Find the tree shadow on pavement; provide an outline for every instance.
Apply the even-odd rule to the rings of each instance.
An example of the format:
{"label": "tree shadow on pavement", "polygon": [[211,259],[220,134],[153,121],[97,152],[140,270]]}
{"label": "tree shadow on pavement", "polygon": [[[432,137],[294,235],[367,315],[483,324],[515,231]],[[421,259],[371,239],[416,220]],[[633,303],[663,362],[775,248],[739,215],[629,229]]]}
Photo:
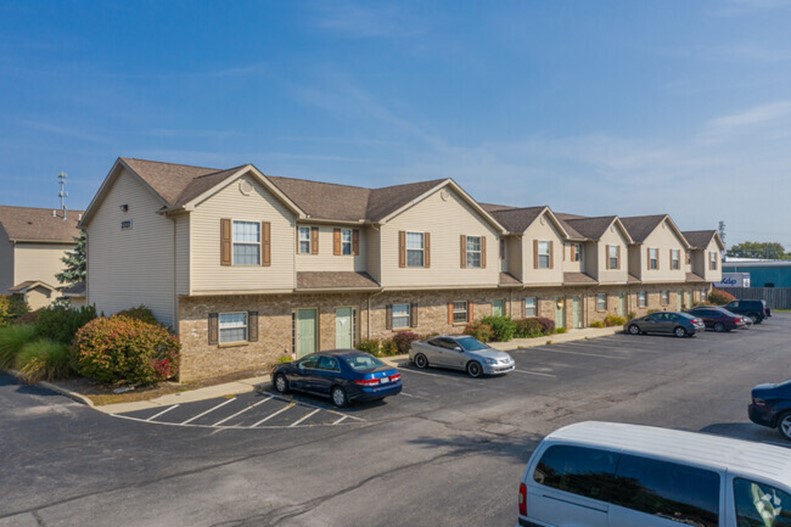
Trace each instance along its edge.
{"label": "tree shadow on pavement", "polygon": [[526,464],[536,447],[543,438],[541,434],[528,433],[496,434],[476,432],[472,432],[468,435],[457,434],[447,437],[430,437],[424,436],[410,440],[410,443],[426,448],[446,450],[448,457],[460,457],[470,455],[484,455],[510,459],[519,463]]}

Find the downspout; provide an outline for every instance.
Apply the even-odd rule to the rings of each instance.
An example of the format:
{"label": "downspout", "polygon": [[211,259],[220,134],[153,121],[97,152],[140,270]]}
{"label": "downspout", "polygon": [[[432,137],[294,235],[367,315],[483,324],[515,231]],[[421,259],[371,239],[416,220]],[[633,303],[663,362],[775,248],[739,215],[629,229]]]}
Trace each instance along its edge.
{"label": "downspout", "polygon": [[177,336],[180,335],[179,313],[178,288],[178,278],[177,245],[177,229],[175,217],[170,217],[173,225],[173,274],[174,278],[173,283],[173,313],[172,311],[173,328]]}

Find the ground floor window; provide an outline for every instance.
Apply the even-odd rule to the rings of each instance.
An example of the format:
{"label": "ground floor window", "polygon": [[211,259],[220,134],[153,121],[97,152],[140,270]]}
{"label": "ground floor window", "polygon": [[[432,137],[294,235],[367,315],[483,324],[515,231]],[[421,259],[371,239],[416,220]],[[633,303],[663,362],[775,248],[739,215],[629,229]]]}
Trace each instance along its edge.
{"label": "ground floor window", "polygon": [[639,292],[638,293],[638,307],[643,308],[647,306],[647,292],[645,291],[641,291]]}
{"label": "ground floor window", "polygon": [[505,300],[501,299],[497,299],[492,301],[492,316],[505,316]]}
{"label": "ground floor window", "polygon": [[247,341],[248,321],[248,312],[240,312],[238,313],[219,313],[219,343],[225,343]]}
{"label": "ground floor window", "polygon": [[537,297],[525,297],[524,300],[524,317],[533,317],[537,316]]}
{"label": "ground floor window", "polygon": [[468,305],[467,301],[453,301],[453,322],[457,323],[468,322]]}
{"label": "ground floor window", "polygon": [[403,304],[392,304],[392,328],[394,329],[410,327],[410,304],[407,303]]}
{"label": "ground floor window", "polygon": [[708,290],[706,289],[701,289],[700,294],[700,302],[706,303],[708,295]]}
{"label": "ground floor window", "polygon": [[606,311],[607,307],[607,297],[606,293],[598,293],[596,296],[596,307],[597,311]]}
{"label": "ground floor window", "polygon": [[669,292],[668,290],[664,290],[660,292],[660,297],[661,305],[665,306],[669,304]]}

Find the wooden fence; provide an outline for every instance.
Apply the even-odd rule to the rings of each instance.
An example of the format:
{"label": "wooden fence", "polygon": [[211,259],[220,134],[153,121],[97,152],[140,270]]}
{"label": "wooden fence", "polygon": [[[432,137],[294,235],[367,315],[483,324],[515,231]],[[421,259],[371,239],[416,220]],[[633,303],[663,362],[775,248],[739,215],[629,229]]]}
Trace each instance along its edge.
{"label": "wooden fence", "polygon": [[791,288],[754,288],[732,287],[720,288],[733,295],[738,299],[762,299],[766,300],[767,304],[770,308],[784,309],[791,309]]}

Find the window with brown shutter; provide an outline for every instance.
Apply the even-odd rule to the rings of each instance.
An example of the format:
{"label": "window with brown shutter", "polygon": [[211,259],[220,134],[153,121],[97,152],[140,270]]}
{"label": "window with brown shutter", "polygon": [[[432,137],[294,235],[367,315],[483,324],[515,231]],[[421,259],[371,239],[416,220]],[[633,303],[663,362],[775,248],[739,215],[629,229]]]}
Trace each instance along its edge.
{"label": "window with brown shutter", "polygon": [[486,268],[486,238],[485,236],[481,236],[480,241],[481,239],[481,268],[484,269]]}
{"label": "window with brown shutter", "polygon": [[474,318],[474,305],[471,301],[467,301],[467,322],[471,324],[473,322]]}
{"label": "window with brown shutter", "polygon": [[387,304],[385,309],[386,313],[385,328],[389,330],[392,329],[392,306],[391,304]]}
{"label": "window with brown shutter", "polygon": [[549,240],[551,241],[547,242],[549,243],[549,268],[552,269],[554,268],[554,250],[553,252],[554,241]]}
{"label": "window with brown shutter", "polygon": [[399,243],[399,268],[406,268],[406,235],[405,231],[399,231],[398,235]]}
{"label": "window with brown shutter", "polygon": [[610,270],[611,269],[610,250],[611,245],[606,245],[606,270]]}
{"label": "window with brown shutter", "polygon": [[431,253],[430,238],[430,233],[425,232],[423,236],[424,244],[424,268],[430,268],[430,257]]}
{"label": "window with brown shutter", "polygon": [[354,256],[359,256],[360,252],[359,251],[359,229],[354,229],[352,232],[352,252]]}
{"label": "window with brown shutter", "polygon": [[262,240],[262,266],[271,266],[271,222],[261,222]]}
{"label": "window with brown shutter", "polygon": [[534,238],[533,243],[533,266],[534,270],[539,268],[538,247],[538,240]]}
{"label": "window with brown shutter", "polygon": [[620,269],[621,267],[621,247],[619,244],[616,249],[617,263],[616,269]]}
{"label": "window with brown shutter", "polygon": [[[571,244],[570,249],[570,259],[572,262],[576,261],[576,244]],[[564,252],[564,259],[565,257],[565,250]]]}
{"label": "window with brown shutter", "polygon": [[337,256],[341,254],[341,229],[336,227],[333,231],[333,255]]}
{"label": "window with brown shutter", "polygon": [[220,220],[221,224],[221,266],[232,266],[232,242],[231,219],[224,219],[226,218]]}
{"label": "window with brown shutter", "polygon": [[219,313],[209,313],[208,318],[208,345],[217,345],[219,341]]}
{"label": "window with brown shutter", "polygon": [[453,324],[453,303],[449,301],[448,306],[448,324],[451,325]]}
{"label": "window with brown shutter", "polygon": [[646,248],[646,269],[650,270],[651,268],[650,248]]}
{"label": "window with brown shutter", "polygon": [[310,252],[313,256],[319,254],[319,227],[311,227],[310,229],[311,235],[310,233],[311,239],[311,247]]}
{"label": "window with brown shutter", "polygon": [[418,304],[413,302],[410,306],[410,327],[414,328],[418,327]]}
{"label": "window with brown shutter", "polygon": [[466,268],[467,260],[466,248],[467,236],[462,234],[460,237],[460,266],[462,269]]}
{"label": "window with brown shutter", "polygon": [[259,338],[258,318],[259,314],[258,311],[248,311],[248,342],[257,342]]}

